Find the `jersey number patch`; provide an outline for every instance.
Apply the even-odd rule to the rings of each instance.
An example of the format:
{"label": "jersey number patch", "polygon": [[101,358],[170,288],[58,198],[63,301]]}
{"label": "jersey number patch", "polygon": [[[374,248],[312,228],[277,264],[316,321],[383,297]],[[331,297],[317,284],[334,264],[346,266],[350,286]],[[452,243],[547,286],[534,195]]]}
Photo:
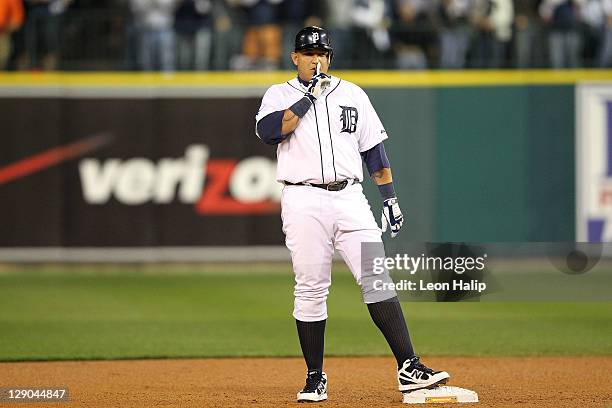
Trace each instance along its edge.
{"label": "jersey number patch", "polygon": [[341,132],[353,133],[356,131],[358,116],[357,108],[344,106],[339,106],[342,108],[341,117],[342,124],[342,128]]}

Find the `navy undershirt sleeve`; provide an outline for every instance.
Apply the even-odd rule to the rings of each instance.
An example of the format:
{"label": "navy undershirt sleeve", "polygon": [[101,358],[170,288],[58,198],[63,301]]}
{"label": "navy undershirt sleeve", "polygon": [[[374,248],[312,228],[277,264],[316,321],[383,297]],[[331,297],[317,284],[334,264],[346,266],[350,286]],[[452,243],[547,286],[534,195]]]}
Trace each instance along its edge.
{"label": "navy undershirt sleeve", "polygon": [[[381,142],[369,150],[361,153],[363,161],[364,161],[369,172],[370,176],[375,172],[385,168],[390,168],[390,164],[384,148],[384,144]],[[393,182],[377,186],[384,200],[396,197]]]}
{"label": "navy undershirt sleeve", "polygon": [[284,114],[284,111],[278,111],[269,114],[260,120],[257,124],[257,131],[259,136],[263,142],[270,145],[274,145],[278,144],[283,141],[286,137],[281,134],[282,130],[282,122]]}
{"label": "navy undershirt sleeve", "polygon": [[379,143],[370,149],[361,153],[362,158],[365,163],[368,170],[370,176],[375,172],[384,168],[390,168],[390,163],[385,150],[383,142]]}

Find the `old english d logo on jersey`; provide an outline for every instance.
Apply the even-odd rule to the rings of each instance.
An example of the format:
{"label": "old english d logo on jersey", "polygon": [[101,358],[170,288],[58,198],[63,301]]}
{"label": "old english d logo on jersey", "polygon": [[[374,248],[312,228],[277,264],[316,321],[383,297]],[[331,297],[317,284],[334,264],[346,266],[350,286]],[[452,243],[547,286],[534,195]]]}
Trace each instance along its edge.
{"label": "old english d logo on jersey", "polygon": [[342,124],[342,128],[341,132],[353,133],[356,131],[358,116],[357,108],[344,106],[339,106],[342,108],[341,117]]}

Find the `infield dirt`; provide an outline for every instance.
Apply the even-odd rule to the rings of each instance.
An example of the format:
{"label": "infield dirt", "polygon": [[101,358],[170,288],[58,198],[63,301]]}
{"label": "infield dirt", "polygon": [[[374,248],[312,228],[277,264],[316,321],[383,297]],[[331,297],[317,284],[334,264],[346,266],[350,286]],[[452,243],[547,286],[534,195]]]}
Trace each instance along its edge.
{"label": "infield dirt", "polygon": [[[295,393],[303,384],[305,371],[302,360],[297,358],[234,358],[226,359],[143,360],[0,363],[1,387],[48,387],[61,386],[69,388],[70,401],[61,403],[43,403],[44,407],[237,407],[256,406],[267,407],[290,406],[305,406],[295,402]],[[481,402],[477,404],[454,404],[454,406],[503,407],[608,407],[612,405],[612,356],[598,357],[507,357],[500,358],[458,357],[422,358],[431,367],[448,371],[452,375],[449,384],[475,390],[479,395]],[[401,406],[401,393],[397,392],[393,359],[384,357],[364,358],[327,358],[325,369],[329,378],[329,399],[321,407],[378,407]],[[4,403],[8,407],[24,406],[22,404]]]}

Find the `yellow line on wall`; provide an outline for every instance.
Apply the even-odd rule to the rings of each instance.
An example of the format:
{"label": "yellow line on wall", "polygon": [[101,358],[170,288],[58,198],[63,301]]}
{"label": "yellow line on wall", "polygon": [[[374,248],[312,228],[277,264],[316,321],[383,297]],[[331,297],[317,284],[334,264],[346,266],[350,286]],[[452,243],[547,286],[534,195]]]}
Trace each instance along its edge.
{"label": "yellow line on wall", "polygon": [[[274,72],[221,72],[164,74],[160,73],[114,73],[109,72],[99,73],[0,73],[0,87],[32,87],[173,87],[266,87],[272,84],[286,81],[294,77],[295,73],[290,71],[276,71]],[[541,85],[551,85],[572,84],[582,81],[612,81],[612,70],[486,70],[468,70],[466,71],[338,71],[331,74],[365,87],[443,87],[468,86]]]}

